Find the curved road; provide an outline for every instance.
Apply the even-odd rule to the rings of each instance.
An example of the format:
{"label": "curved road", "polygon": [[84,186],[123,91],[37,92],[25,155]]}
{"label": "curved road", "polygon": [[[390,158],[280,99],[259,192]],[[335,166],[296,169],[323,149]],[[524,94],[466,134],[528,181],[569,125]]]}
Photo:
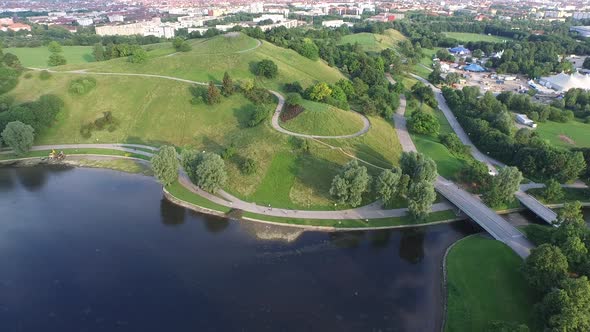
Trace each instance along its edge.
{"label": "curved road", "polygon": [[289,131],[280,126],[279,122],[279,118],[282,110],[284,106],[285,100],[283,96],[279,93],[275,91],[269,90],[270,92],[278,98],[278,104],[273,115],[272,120],[272,127],[276,130],[287,135],[307,138],[318,139],[344,139],[357,137],[367,133],[371,126],[369,121],[367,117],[359,113],[356,113],[362,118],[363,122],[363,128],[359,132],[352,134],[347,135],[331,136],[311,135],[307,134],[303,134]]}
{"label": "curved road", "polygon": [[504,167],[505,165],[483,153],[474,145],[467,134],[461,126],[446,102],[441,90],[432,84],[427,80],[419,76],[412,73],[408,73],[413,77],[432,88],[438,103],[438,107],[443,113],[451,126],[463,144],[469,146],[473,157],[477,160],[486,164],[491,174],[496,175],[497,173],[496,165],[499,166]]}

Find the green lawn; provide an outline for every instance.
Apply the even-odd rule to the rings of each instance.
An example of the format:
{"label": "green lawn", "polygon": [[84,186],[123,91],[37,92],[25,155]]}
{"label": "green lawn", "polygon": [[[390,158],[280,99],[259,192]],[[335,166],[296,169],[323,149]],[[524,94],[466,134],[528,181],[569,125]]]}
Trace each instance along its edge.
{"label": "green lawn", "polygon": [[[50,53],[47,47],[37,47],[35,48],[9,48],[2,50],[6,53],[14,53],[20,60],[22,65],[25,67],[48,68],[47,62],[50,55]],[[95,61],[92,51],[92,46],[62,46],[63,54],[67,61],[67,64],[84,64]]]}
{"label": "green lawn", "polygon": [[453,246],[449,253],[446,261],[447,267],[447,289],[448,293],[447,308],[447,318],[445,331],[450,332],[477,331],[486,331],[489,323],[495,320],[516,322],[522,324],[532,325],[533,317],[533,309],[536,299],[533,291],[529,288],[520,271],[522,260],[511,249],[501,242],[485,238],[479,235],[473,235],[462,240]]}
{"label": "green lawn", "polygon": [[89,69],[90,71],[149,74],[163,75],[204,82],[212,81],[220,82],[226,70],[234,80],[255,79],[251,69],[254,64],[264,59],[270,59],[278,65],[278,76],[273,79],[258,79],[263,86],[271,89],[282,90],[285,83],[299,81],[304,87],[319,81],[324,81],[332,83],[345,77],[336,68],[330,67],[321,60],[310,60],[289,49],[281,48],[267,42],[262,41],[262,46],[248,52],[237,53],[255,47],[258,41],[242,34],[236,37],[228,37],[224,35],[217,36],[210,39],[190,41],[193,45],[193,50],[185,53],[181,52],[168,56],[175,51],[171,48],[157,48],[152,44],[153,50],[148,52],[149,58],[144,64],[133,64],[124,59],[117,59],[80,65],[68,65],[59,67],[60,70],[68,70]]}
{"label": "green lawn", "polygon": [[564,147],[568,148],[573,147],[590,147],[590,125],[576,119],[575,120],[564,123],[549,121],[542,123],[538,123],[538,127],[535,130],[542,138],[548,140],[552,145]]}
{"label": "green lawn", "polygon": [[453,38],[461,42],[467,43],[468,42],[493,42],[497,43],[506,41],[512,38],[489,35],[472,33],[452,32],[444,32],[444,35],[450,38]]}
{"label": "green lawn", "polygon": [[590,202],[590,189],[574,188],[563,188],[564,192],[564,198],[561,200],[555,200],[547,201],[543,196],[545,188],[541,188],[539,189],[531,189],[526,192],[530,194],[536,198],[540,201],[547,204],[558,204],[566,202],[576,201],[585,202]]}
{"label": "green lawn", "polygon": [[[419,152],[426,154],[436,162],[439,174],[448,179],[456,179],[465,162],[465,160],[454,155],[440,142],[438,136],[422,135],[410,132],[410,134]],[[440,126],[440,134],[446,134],[454,132],[443,113],[437,109],[435,110],[425,104],[421,106],[423,111],[433,114],[439,120]],[[406,117],[409,117],[414,110],[412,108],[408,107],[406,111]]]}
{"label": "green lawn", "polygon": [[361,116],[355,112],[342,110],[326,104],[303,100],[302,105],[306,110],[295,118],[288,121],[280,123],[282,127],[291,131],[298,133],[327,136],[332,136],[353,134],[359,131],[363,128],[363,121]]}
{"label": "green lawn", "polygon": [[405,40],[405,38],[399,31],[391,29],[387,29],[383,34],[365,33],[360,33],[343,36],[341,40],[339,41],[339,45],[350,44],[359,44],[364,51],[371,52],[379,52],[383,50],[388,48],[392,48],[400,41]]}

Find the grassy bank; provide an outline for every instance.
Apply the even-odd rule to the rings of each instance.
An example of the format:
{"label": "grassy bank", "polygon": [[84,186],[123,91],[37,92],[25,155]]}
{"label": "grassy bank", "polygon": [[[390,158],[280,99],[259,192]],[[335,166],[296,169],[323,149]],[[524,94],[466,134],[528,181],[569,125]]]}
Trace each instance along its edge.
{"label": "grassy bank", "polygon": [[280,126],[293,132],[312,135],[331,136],[347,135],[356,133],[363,128],[363,121],[360,115],[354,112],[342,110],[332,106],[325,104],[304,100],[301,104],[306,110],[295,118],[288,121],[280,123]]}
{"label": "grassy bank", "polygon": [[522,261],[512,250],[503,243],[478,235],[473,235],[462,240],[455,244],[449,252],[446,260],[447,272],[447,318],[445,331],[450,332],[475,331],[485,331],[489,323],[494,320],[515,322],[531,326],[533,307],[536,300],[533,292],[528,286],[523,276],[519,271]]}
{"label": "grassy bank", "polygon": [[[150,157],[118,150],[107,149],[89,148],[83,149],[70,149],[58,150],[63,152],[67,155],[78,155],[91,154],[104,155],[123,156],[137,158],[146,160],[150,160]],[[38,157],[48,157],[52,150],[43,150],[41,151],[31,151],[23,155],[18,156],[11,154],[0,154],[0,161],[5,160]]]}
{"label": "grassy bank", "polygon": [[549,121],[542,123],[538,123],[538,127],[535,130],[542,138],[548,140],[553,145],[569,148],[574,147],[590,147],[590,125],[576,119],[575,120],[564,123]]}

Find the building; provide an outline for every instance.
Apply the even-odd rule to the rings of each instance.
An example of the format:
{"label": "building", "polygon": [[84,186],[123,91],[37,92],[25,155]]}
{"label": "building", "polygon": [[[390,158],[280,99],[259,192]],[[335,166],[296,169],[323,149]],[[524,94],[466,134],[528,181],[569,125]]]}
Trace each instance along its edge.
{"label": "building", "polygon": [[111,22],[124,22],[124,16],[119,14],[115,14],[111,15],[108,15],[107,17],[110,23]]}
{"label": "building", "polygon": [[449,48],[449,52],[456,55],[465,55],[470,54],[470,50],[466,48],[461,45],[458,46],[453,48]]}
{"label": "building", "polygon": [[177,19],[181,28],[198,27],[200,27],[204,25],[204,20],[197,16],[181,16],[183,17],[178,17]]}
{"label": "building", "polygon": [[585,37],[590,37],[590,26],[572,26],[574,27],[570,27],[570,32],[575,32],[579,34],[580,36]]}
{"label": "building", "polygon": [[466,65],[468,66],[463,67],[463,70],[471,72],[485,72],[486,70],[485,68],[477,64],[471,63],[473,64]]}
{"label": "building", "polygon": [[345,24],[346,23],[342,20],[328,20],[322,22],[322,26],[325,27],[333,28],[337,28]]}
{"label": "building", "polygon": [[540,84],[548,88],[550,88],[559,92],[564,92],[569,90],[573,88],[579,88],[583,89],[590,90],[590,76],[576,73],[570,75],[563,73],[547,77],[542,77],[539,81]]}
{"label": "building", "polygon": [[93,24],[94,23],[93,19],[89,18],[79,18],[75,21],[81,26],[89,26]]}
{"label": "building", "polygon": [[536,128],[537,126],[537,124],[532,120],[527,117],[527,115],[523,114],[516,114],[515,118],[517,122],[518,123],[528,126],[532,128]]}
{"label": "building", "polygon": [[577,20],[590,19],[590,12],[574,12],[573,17],[573,19]]}
{"label": "building", "polygon": [[175,29],[173,25],[161,23],[160,18],[155,18],[150,21],[127,24],[119,25],[108,25],[97,27],[95,29],[98,36],[116,35],[131,35],[154,36],[162,38],[173,38],[175,35]]}
{"label": "building", "polygon": [[13,23],[13,24],[5,26],[0,26],[0,31],[13,31],[15,32],[24,30],[27,31],[31,31],[31,26],[21,23]]}
{"label": "building", "polygon": [[367,21],[378,22],[391,22],[397,20],[402,19],[406,16],[404,14],[390,13],[382,13],[371,17],[367,19]]}
{"label": "building", "polygon": [[274,23],[280,22],[285,20],[285,16],[281,14],[264,14],[257,18],[253,18],[253,22],[258,23],[262,21],[270,20]]}
{"label": "building", "polygon": [[291,19],[293,20],[285,20],[278,23],[274,23],[272,24],[259,26],[259,28],[263,31],[267,31],[273,28],[280,27],[290,28],[294,28],[297,27],[299,22],[297,20]]}

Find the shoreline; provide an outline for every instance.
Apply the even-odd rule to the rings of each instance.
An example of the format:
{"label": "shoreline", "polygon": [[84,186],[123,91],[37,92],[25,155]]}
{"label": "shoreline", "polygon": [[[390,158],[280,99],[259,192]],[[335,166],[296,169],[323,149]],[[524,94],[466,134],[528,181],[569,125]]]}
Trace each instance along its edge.
{"label": "shoreline", "polygon": [[[298,228],[307,231],[339,232],[346,231],[359,231],[413,228],[431,226],[450,223],[467,220],[466,217],[460,216],[453,218],[421,223],[385,226],[363,227],[340,227],[309,225],[296,224],[267,220],[245,216],[243,216],[237,221],[245,220],[270,225]],[[48,165],[65,165],[75,167],[100,168],[123,172],[125,171],[104,167],[89,166],[70,160],[66,160],[55,162],[45,160],[47,157],[39,157],[28,157],[0,160],[0,167],[28,167]],[[179,206],[198,212],[215,216],[231,219],[226,213],[185,201],[171,194],[167,189],[163,187],[162,192],[167,200]],[[123,159],[130,160],[144,164],[149,164],[149,161],[144,159],[130,156],[99,154],[94,154],[74,154],[69,156],[85,158],[86,157],[95,157],[107,160]]]}
{"label": "shoreline", "polygon": [[[400,229],[423,227],[445,224],[461,221],[468,220],[467,216],[458,216],[453,218],[421,223],[384,226],[362,227],[341,227],[310,225],[296,224],[285,222],[266,220],[262,218],[257,218],[245,216],[241,216],[239,220],[245,220],[270,225],[274,225],[290,227],[311,231],[321,231],[325,232],[348,231]],[[101,168],[124,172],[124,170],[113,168],[97,166],[91,166],[72,160],[65,160],[54,162],[46,160],[46,157],[41,157],[35,156],[0,160],[0,166],[17,167],[30,167],[40,165],[66,165],[75,167]],[[163,187],[162,189],[164,197],[169,201],[179,206],[201,213],[232,219],[227,213],[186,201],[175,196]],[[91,157],[107,160],[114,160],[121,159],[134,161],[145,165],[150,163],[148,160],[132,156],[89,153],[82,154],[73,154],[69,156],[85,159]],[[501,215],[525,211],[527,207],[520,207],[497,211],[495,212]],[[560,208],[564,206],[564,203],[546,205],[551,208]],[[590,202],[585,202],[581,205],[585,207],[590,206]]]}

